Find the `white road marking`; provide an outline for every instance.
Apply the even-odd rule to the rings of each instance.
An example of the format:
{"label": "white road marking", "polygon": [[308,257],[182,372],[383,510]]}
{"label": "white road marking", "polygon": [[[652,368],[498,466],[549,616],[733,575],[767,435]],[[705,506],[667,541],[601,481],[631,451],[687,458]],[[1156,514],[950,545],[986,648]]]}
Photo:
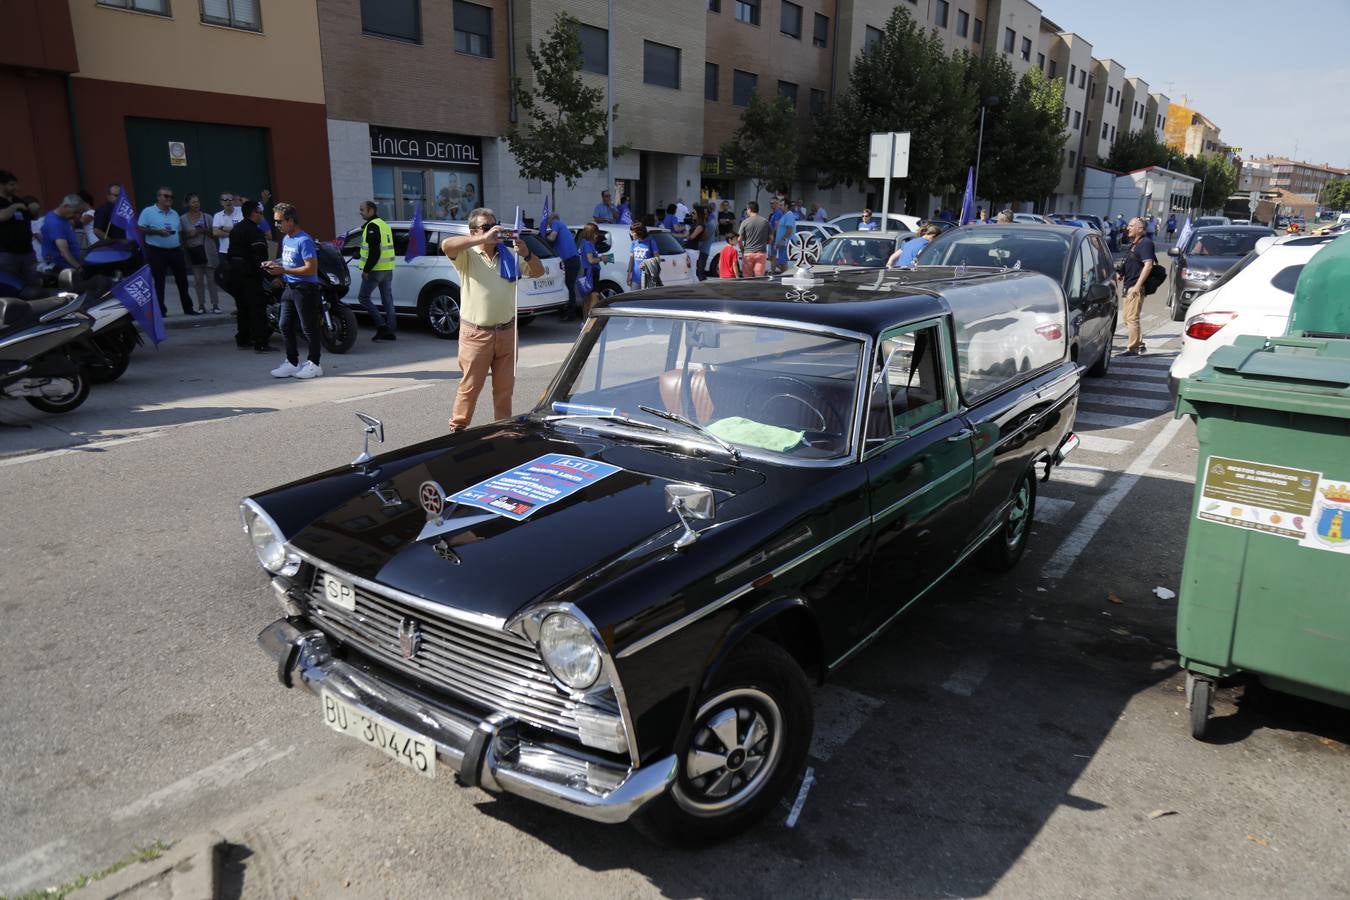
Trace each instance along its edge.
{"label": "white road marking", "polygon": [[1192,471],[1176,471],[1154,468],[1145,473],[1148,477],[1165,479],[1183,482],[1189,484],[1194,484],[1195,480],[1195,473]]}
{"label": "white road marking", "polygon": [[65,838],[60,838],[14,859],[0,865],[0,891],[7,893],[19,893],[17,885],[24,884],[43,884],[66,869],[70,842]]}
{"label": "white road marking", "polygon": [[1106,394],[1100,395],[1083,393],[1080,397],[1080,403],[1099,405],[1108,405],[1139,409],[1160,411],[1173,409],[1176,405],[1169,400],[1127,396],[1116,394]]}
{"label": "white road marking", "polygon": [[1101,497],[1062,543],[1042,570],[1042,576],[1054,582],[1067,573],[1104,523],[1118,507],[1141,477],[1152,468],[1155,460],[1174,440],[1178,432],[1187,421],[1185,418],[1172,420]]}
{"label": "white road marking", "polygon": [[1054,467],[1049,484],[1067,484],[1090,487],[1095,487],[1103,481],[1107,472],[1104,468],[1071,463],[1067,463]]}
{"label": "white road marking", "polygon": [[1080,448],[1086,451],[1113,454],[1122,453],[1133,445],[1132,441],[1102,437],[1091,434],[1080,434]]}
{"label": "white road marking", "polygon": [[1156,380],[1141,380],[1135,381],[1119,379],[1101,379],[1085,382],[1084,387],[1084,396],[1092,396],[1099,389],[1132,390],[1150,393],[1168,393],[1167,385]]}
{"label": "white road marking", "polygon": [[785,822],[787,827],[793,828],[798,820],[810,789],[814,782],[814,771],[813,767],[807,767],[804,774],[802,784],[797,797]]}
{"label": "white road marking", "polygon": [[328,402],[335,404],[342,404],[357,401],[429,388],[438,385],[434,382],[396,387],[354,396],[334,399]]}
{"label": "white road marking", "polygon": [[1123,428],[1135,430],[1142,429],[1149,425],[1156,417],[1125,416],[1087,411],[1078,411],[1074,422],[1111,428]]}
{"label": "white road marking", "polygon": [[1045,524],[1056,524],[1063,520],[1074,505],[1076,501],[1057,498],[1037,496],[1033,521]]}
{"label": "white road marking", "polygon": [[964,661],[942,686],[945,691],[961,696],[971,696],[989,674],[989,661],[982,657],[971,657]]}
{"label": "white road marking", "polygon": [[110,817],[112,821],[120,821],[169,804],[180,802],[199,790],[210,788],[221,788],[242,780],[246,776],[267,764],[287,756],[295,750],[294,744],[283,749],[275,749],[269,739],[265,738],[256,744],[245,748],[170,785],[146,796],[113,812]]}
{"label": "white road marking", "polygon": [[876,709],[884,704],[883,700],[833,685],[827,685],[814,691],[815,726],[809,751],[810,756],[825,762],[858,731]]}
{"label": "white road marking", "polygon": [[0,467],[9,466],[38,461],[75,453],[97,452],[109,447],[146,440],[157,436],[163,432],[152,432],[141,434],[95,442],[80,444],[75,446],[5,458],[0,460]]}

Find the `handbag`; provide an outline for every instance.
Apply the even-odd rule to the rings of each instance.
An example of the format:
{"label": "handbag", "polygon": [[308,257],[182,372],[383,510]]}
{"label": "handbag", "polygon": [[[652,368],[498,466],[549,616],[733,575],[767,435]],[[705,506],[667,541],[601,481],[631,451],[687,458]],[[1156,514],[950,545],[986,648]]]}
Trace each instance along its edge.
{"label": "handbag", "polygon": [[1155,259],[1147,277],[1144,282],[1144,286],[1143,294],[1150,295],[1156,292],[1159,287],[1166,281],[1167,275],[1167,270]]}
{"label": "handbag", "polygon": [[644,281],[646,287],[664,286],[661,279],[661,265],[659,257],[647,257],[641,261],[640,266]]}
{"label": "handbag", "polygon": [[595,292],[595,287],[591,276],[589,270],[583,270],[577,277],[575,283],[576,292],[580,295],[587,296]]}

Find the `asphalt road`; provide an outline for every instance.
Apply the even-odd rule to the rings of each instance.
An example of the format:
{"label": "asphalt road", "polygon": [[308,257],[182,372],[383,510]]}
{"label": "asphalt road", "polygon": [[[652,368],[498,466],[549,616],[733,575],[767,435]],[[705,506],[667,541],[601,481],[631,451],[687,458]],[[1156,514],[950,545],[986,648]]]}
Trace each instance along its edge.
{"label": "asphalt road", "polygon": [[[0,405],[0,422],[36,421],[32,428],[0,427],[0,487],[6,502],[0,664],[5,729],[0,774],[0,894],[55,883],[108,864],[136,846],[217,828],[235,845],[226,869],[228,892],[253,897],[536,895],[569,896],[1350,896],[1350,725],[1345,714],[1238,683],[1219,693],[1212,744],[1189,738],[1173,637],[1176,603],[1153,595],[1156,586],[1177,590],[1196,455],[1194,427],[1169,418],[1164,368],[1177,330],[1153,297],[1145,308],[1153,356],[1117,365],[1106,382],[1085,381],[1078,455],[1042,492],[1031,547],[1017,571],[997,579],[966,569],[819,690],[810,783],[793,826],[787,808],[741,839],[697,853],[654,848],[629,828],[598,826],[520,801],[421,779],[323,728],[315,697],[281,688],[253,637],[279,613],[239,527],[237,500],[250,492],[347,462],[361,449],[356,409],[384,419],[390,449],[442,433],[455,386],[454,344],[409,331],[393,346],[362,341],[352,355],[325,358],[326,377],[307,383],[269,379],[275,360],[233,350],[226,325],[174,331],[161,351],[138,351],[122,382],[96,389],[85,407],[59,420]],[[532,406],[575,330],[550,318],[524,332],[517,408]]]}

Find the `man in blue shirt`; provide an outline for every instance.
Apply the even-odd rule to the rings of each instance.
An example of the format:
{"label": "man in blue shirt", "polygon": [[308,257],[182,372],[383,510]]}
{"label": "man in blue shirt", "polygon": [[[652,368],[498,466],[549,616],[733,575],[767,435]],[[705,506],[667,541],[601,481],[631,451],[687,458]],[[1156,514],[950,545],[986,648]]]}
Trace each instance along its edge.
{"label": "man in blue shirt", "polygon": [[49,266],[56,273],[68,268],[80,268],[78,239],[72,221],[78,214],[83,205],[82,199],[75,193],[64,197],[61,204],[44,216],[40,230],[43,263]]}
{"label": "man in blue shirt", "polygon": [[568,294],[568,305],[561,316],[562,322],[580,318],[580,309],[576,292],[576,283],[580,270],[580,255],[571,231],[558,214],[553,213],[545,227],[545,237],[562,263]]}
{"label": "man in blue shirt", "polygon": [[920,230],[917,237],[909,239],[896,250],[887,261],[887,267],[895,267],[902,268],[907,267],[914,263],[922,250],[928,246],[932,239],[940,234],[941,230],[936,225],[925,225]]}
{"label": "man in blue shirt", "polygon": [[797,217],[793,210],[790,201],[786,201],[779,207],[782,213],[779,217],[775,226],[774,239],[776,256],[775,260],[779,270],[785,269],[787,264],[787,251],[788,243],[795,234],[795,226],[797,222]]}
{"label": "man in blue shirt", "polygon": [[857,226],[857,230],[862,231],[874,231],[879,229],[879,222],[872,218],[873,214],[871,208],[865,208],[862,212],[862,217]]}
{"label": "man in blue shirt", "polygon": [[[321,301],[318,277],[317,249],[313,238],[300,228],[298,213],[290,203],[276,203],[273,214],[276,233],[283,235],[280,260],[268,261],[262,265],[268,274],[281,277],[285,285],[280,307],[279,326],[284,338],[286,362],[270,372],[275,378],[294,377],[300,379],[310,379],[322,376],[320,361],[322,344],[320,331]],[[297,321],[307,343],[307,359],[303,366],[299,364],[297,332]]]}
{"label": "man in blue shirt", "polygon": [[602,191],[601,202],[594,207],[593,212],[593,220],[598,223],[617,223],[619,216],[618,212],[613,204],[611,194],[608,190]]}
{"label": "man in blue shirt", "polygon": [[184,254],[180,242],[179,232],[180,222],[178,213],[171,207],[174,196],[171,188],[161,186],[157,192],[156,204],[143,209],[139,215],[137,225],[144,239],[146,260],[150,267],[162,314],[167,316],[165,292],[165,278],[167,270],[172,272],[185,315],[198,315],[197,311],[193,309],[188,286]]}

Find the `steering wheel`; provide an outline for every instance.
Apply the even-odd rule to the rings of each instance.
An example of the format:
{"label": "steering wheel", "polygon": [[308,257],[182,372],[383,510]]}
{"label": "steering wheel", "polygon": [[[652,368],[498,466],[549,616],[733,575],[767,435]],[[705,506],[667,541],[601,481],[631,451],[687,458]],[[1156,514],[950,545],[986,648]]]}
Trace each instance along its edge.
{"label": "steering wheel", "polygon": [[819,427],[806,429],[821,432],[831,431],[825,410],[831,409],[818,389],[796,377],[781,375],[769,378],[758,387],[747,400],[747,406],[754,410],[763,410],[762,415],[772,425],[775,419],[771,412],[776,408],[786,409],[788,413],[780,419],[787,422],[799,417],[803,409],[817,422]]}

